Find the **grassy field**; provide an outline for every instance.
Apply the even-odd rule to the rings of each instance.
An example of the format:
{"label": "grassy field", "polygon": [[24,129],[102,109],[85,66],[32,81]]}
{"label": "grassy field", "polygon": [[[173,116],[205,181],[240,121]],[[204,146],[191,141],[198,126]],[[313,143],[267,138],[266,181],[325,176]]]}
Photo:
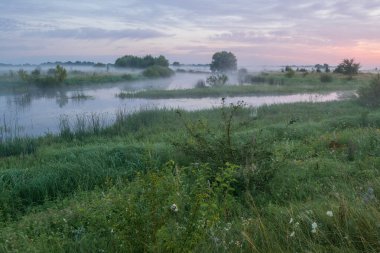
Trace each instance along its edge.
{"label": "grassy field", "polygon": [[293,78],[287,78],[284,73],[275,73],[262,73],[254,78],[254,82],[250,83],[245,83],[241,85],[228,85],[212,87],[209,86],[201,88],[169,90],[147,90],[130,93],[122,92],[116,95],[121,98],[194,98],[207,97],[240,96],[254,95],[277,94],[311,93],[316,92],[344,91],[355,90],[367,85],[374,78],[375,74],[363,73],[348,81],[346,76],[338,74],[329,74],[332,78],[330,82],[322,82],[320,77],[324,74],[314,73],[309,73],[308,75],[304,76],[298,72]]}
{"label": "grassy field", "polygon": [[355,100],[324,103],[304,103],[268,106],[257,109],[246,108],[242,105],[225,105],[220,109],[191,112],[168,110],[145,111],[131,115],[119,111],[115,124],[109,127],[100,127],[94,119],[75,124],[62,124],[61,135],[1,142],[0,150],[0,252],[310,252],[380,252],[379,231],[380,209],[379,195],[380,187],[380,110],[362,107]]}

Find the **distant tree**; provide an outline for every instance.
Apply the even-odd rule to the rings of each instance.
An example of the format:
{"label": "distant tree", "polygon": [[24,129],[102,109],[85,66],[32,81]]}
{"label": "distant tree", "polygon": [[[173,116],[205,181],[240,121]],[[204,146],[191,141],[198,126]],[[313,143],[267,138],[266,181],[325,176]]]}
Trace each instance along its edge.
{"label": "distant tree", "polygon": [[247,77],[248,73],[247,69],[243,68],[242,68],[238,70],[238,80],[239,84],[244,84],[242,83],[246,82]]}
{"label": "distant tree", "polygon": [[224,74],[214,74],[210,76],[206,79],[207,84],[211,86],[212,87],[222,86],[226,84],[228,80],[228,77]]}
{"label": "distant tree", "polygon": [[156,65],[166,67],[170,66],[168,61],[165,57],[161,55],[158,57],[154,57],[150,55],[146,55],[145,57],[141,57],[130,55],[126,55],[124,56],[119,58],[115,61],[115,65],[118,67],[142,68],[147,68]]}
{"label": "distant tree", "polygon": [[55,71],[54,76],[55,74],[55,78],[58,83],[62,83],[66,78],[67,77],[67,73],[66,69],[59,65],[57,65]]}
{"label": "distant tree", "polygon": [[316,64],[314,67],[317,73],[321,73],[322,71],[321,70],[323,67],[324,66],[320,64]]}
{"label": "distant tree", "polygon": [[175,63],[174,61],[172,65],[177,67],[181,65],[178,61],[175,61]]}
{"label": "distant tree", "polygon": [[325,73],[330,73],[331,72],[328,64],[325,63],[324,62],[323,67],[325,71]]}
{"label": "distant tree", "polygon": [[26,71],[22,69],[21,68],[18,72],[17,71],[18,75],[22,81],[27,82],[29,78],[28,75],[27,71]]}
{"label": "distant tree", "polygon": [[290,66],[286,66],[285,69],[285,73],[286,71],[285,75],[286,77],[291,78],[295,76],[295,72]]}
{"label": "distant tree", "polygon": [[335,68],[334,73],[339,73],[350,76],[348,77],[351,78],[355,75],[358,74],[360,66],[360,63],[355,63],[354,59],[345,59]]}
{"label": "distant tree", "polygon": [[236,57],[233,53],[224,51],[220,52],[218,52],[213,55],[212,60],[210,67],[211,71],[213,72],[217,72],[236,71],[237,69],[237,61]]}
{"label": "distant tree", "polygon": [[161,55],[156,59],[155,60],[155,65],[163,66],[164,67],[168,67],[169,65],[169,61],[162,55]]}

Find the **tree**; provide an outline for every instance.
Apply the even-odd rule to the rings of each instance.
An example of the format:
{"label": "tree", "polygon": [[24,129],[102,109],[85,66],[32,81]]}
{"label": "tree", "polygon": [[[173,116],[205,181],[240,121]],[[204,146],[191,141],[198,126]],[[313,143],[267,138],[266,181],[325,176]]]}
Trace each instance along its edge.
{"label": "tree", "polygon": [[166,67],[170,66],[168,61],[165,57],[161,55],[158,57],[154,57],[150,55],[146,55],[145,57],[141,57],[130,55],[126,55],[124,56],[119,58],[115,61],[115,65],[118,67],[142,68],[146,68],[150,67],[154,65],[158,65],[161,66]]}
{"label": "tree", "polygon": [[334,72],[337,73],[339,73],[350,76],[348,77],[351,78],[353,77],[351,76],[358,74],[360,66],[360,63],[355,63],[354,59],[345,59],[335,68]]}
{"label": "tree", "polygon": [[67,77],[67,73],[66,69],[59,65],[57,65],[55,71],[55,78],[58,83],[62,83],[66,78]]}
{"label": "tree", "polygon": [[237,60],[235,55],[234,54],[230,52],[222,51],[223,52],[218,52],[214,54],[212,58],[212,62],[210,66],[211,71],[213,72],[217,72],[236,71],[237,69]]}

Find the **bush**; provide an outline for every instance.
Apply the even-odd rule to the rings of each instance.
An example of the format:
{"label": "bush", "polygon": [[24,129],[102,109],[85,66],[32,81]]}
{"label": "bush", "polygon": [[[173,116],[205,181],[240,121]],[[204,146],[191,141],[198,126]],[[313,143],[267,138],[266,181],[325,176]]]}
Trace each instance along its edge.
{"label": "bush", "polygon": [[292,68],[288,68],[290,69],[286,70],[285,76],[288,78],[291,78],[295,76],[295,72]]}
{"label": "bush", "polygon": [[334,73],[338,73],[346,75],[348,75],[350,79],[353,75],[357,75],[359,71],[360,65],[360,63],[356,63],[355,64],[354,59],[344,59],[336,68],[334,71]]}
{"label": "bush", "polygon": [[242,83],[246,82],[246,80],[248,73],[247,69],[243,68],[241,68],[240,70],[239,68],[238,75],[238,80],[239,84],[244,84]]}
{"label": "bush", "polygon": [[198,80],[195,86],[197,88],[205,88],[206,86],[206,84],[204,80],[200,79],[201,80]]}
{"label": "bush", "polygon": [[324,74],[326,73],[320,75],[320,80],[322,83],[326,83],[331,82],[333,81],[333,77],[329,74]]}
{"label": "bush", "polygon": [[208,84],[213,87],[217,86],[221,86],[225,85],[228,80],[228,77],[224,74],[216,74],[209,76],[206,80],[207,84]]}
{"label": "bush", "polygon": [[359,89],[358,93],[359,97],[359,102],[364,105],[366,106],[373,107],[379,107],[380,105],[380,98],[379,100],[380,94],[380,75],[379,75],[374,79],[373,79],[368,87],[364,87],[360,89]]}
{"label": "bush", "polygon": [[174,73],[174,71],[167,67],[159,66],[160,65],[155,65],[150,67],[149,67],[143,71],[143,76],[150,78],[167,77],[169,77],[173,75]]}

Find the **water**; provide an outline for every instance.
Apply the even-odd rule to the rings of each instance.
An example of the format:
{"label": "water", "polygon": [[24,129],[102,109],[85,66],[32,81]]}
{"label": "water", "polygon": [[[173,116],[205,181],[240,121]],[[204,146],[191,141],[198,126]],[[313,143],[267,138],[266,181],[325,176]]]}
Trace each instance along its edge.
{"label": "water", "polygon": [[[221,98],[210,98],[188,99],[184,98],[176,99],[121,99],[114,96],[122,91],[129,91],[154,88],[167,89],[192,88],[199,79],[205,78],[206,74],[178,74],[174,77],[169,79],[129,82],[119,84],[97,85],[90,87],[79,87],[47,89],[43,90],[39,89],[31,89],[27,92],[23,93],[5,94],[0,95],[0,115],[1,119],[0,127],[5,124],[19,135],[38,136],[48,133],[57,133],[59,128],[59,119],[64,115],[70,119],[74,119],[78,115],[88,115],[95,113],[102,116],[103,119],[109,123],[113,121],[117,110],[122,109],[129,113],[135,112],[146,109],[161,108],[179,108],[189,110],[195,110],[204,109],[221,106]],[[340,99],[340,94],[336,92],[326,94],[307,94],[264,96],[236,97],[226,99],[226,103],[235,103],[239,101],[243,101],[249,106],[257,107],[266,104],[290,103],[299,102],[320,102],[331,101]]]}

